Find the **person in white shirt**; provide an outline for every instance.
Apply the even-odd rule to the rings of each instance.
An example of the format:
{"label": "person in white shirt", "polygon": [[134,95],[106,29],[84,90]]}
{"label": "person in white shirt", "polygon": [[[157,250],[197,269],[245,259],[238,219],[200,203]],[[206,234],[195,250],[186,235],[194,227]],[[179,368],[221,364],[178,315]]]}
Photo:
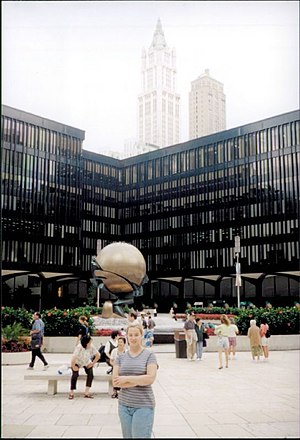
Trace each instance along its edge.
{"label": "person in white shirt", "polygon": [[[112,367],[115,363],[116,358],[120,355],[126,352],[127,347],[126,346],[126,337],[122,336],[119,336],[118,341],[118,347],[112,350],[111,354],[111,358],[110,361],[112,365]],[[117,387],[113,387],[113,393],[111,397],[114,398],[118,398],[118,391],[121,389]]]}
{"label": "person in white shirt", "polygon": [[111,334],[111,335],[110,339],[106,342],[104,351],[106,356],[106,363],[111,367],[108,371],[107,369],[107,374],[111,374],[112,372],[111,354],[114,349],[118,347],[118,343],[119,331],[117,330],[113,330]]}
{"label": "person in white shirt", "polygon": [[[76,390],[76,386],[80,368],[84,368],[87,375],[85,393],[84,397],[89,398],[94,398],[90,393],[90,389],[92,385],[93,379],[93,367],[100,357],[100,353],[99,352],[94,345],[90,336],[83,336],[78,344],[75,349],[72,356],[71,363],[72,374],[70,387],[69,398],[70,400],[74,399],[74,390]],[[93,361],[91,360],[93,357]]]}
{"label": "person in white shirt", "polygon": [[232,352],[232,358],[233,360],[237,358],[235,356],[236,354],[236,350],[237,340],[236,336],[240,333],[239,332],[238,328],[235,323],[234,318],[231,317],[230,319],[230,323],[228,335],[229,347],[229,359],[231,359],[230,353],[231,354]]}

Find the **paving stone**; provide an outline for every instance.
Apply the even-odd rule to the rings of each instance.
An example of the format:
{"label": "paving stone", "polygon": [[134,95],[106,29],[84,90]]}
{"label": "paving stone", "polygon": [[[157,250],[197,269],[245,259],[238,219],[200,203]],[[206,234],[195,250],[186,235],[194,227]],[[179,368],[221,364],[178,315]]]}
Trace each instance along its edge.
{"label": "paving stone", "polygon": [[[250,352],[239,352],[236,361],[230,361],[228,369],[218,370],[218,353],[205,352],[201,362],[189,362],[185,359],[176,359],[174,344],[152,347],[157,356],[159,368],[153,388],[157,404],[155,414],[152,438],[299,438],[299,351],[295,350],[280,352],[271,350],[269,362],[257,364],[252,362]],[[94,384],[92,390],[95,395],[93,400],[83,399],[83,389],[78,390],[76,397],[72,402],[67,399],[69,386],[67,382],[60,387],[57,395],[47,396],[45,384],[24,381],[25,366],[2,366],[2,438],[123,438],[118,415],[118,400],[104,394],[97,394],[98,385]],[[63,364],[66,354],[47,354],[50,365]]]}

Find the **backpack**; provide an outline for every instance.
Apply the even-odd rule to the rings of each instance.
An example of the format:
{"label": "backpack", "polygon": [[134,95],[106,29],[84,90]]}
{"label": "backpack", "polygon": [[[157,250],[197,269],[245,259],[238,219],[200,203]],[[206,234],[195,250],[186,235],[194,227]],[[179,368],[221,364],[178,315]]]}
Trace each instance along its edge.
{"label": "backpack", "polygon": [[107,357],[104,350],[105,350],[105,345],[101,345],[98,351],[99,351],[100,355],[100,357],[98,361],[98,363],[106,362],[107,361]]}
{"label": "backpack", "polygon": [[[101,345],[99,349],[100,357],[98,361],[98,363],[100,363],[104,362],[108,363],[109,359],[106,354],[105,351],[105,344]],[[110,347],[109,353],[111,353],[114,348],[116,348],[111,342],[112,341],[108,341],[110,342]]]}

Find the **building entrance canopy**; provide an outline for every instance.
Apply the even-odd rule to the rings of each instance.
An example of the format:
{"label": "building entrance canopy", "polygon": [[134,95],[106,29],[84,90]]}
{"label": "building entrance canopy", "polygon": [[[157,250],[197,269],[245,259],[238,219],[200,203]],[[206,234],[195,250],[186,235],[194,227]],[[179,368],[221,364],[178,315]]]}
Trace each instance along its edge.
{"label": "building entrance canopy", "polygon": [[21,276],[26,275],[30,273],[30,271],[16,270],[1,270],[1,275],[2,281],[6,281],[6,280],[17,277],[17,276]]}

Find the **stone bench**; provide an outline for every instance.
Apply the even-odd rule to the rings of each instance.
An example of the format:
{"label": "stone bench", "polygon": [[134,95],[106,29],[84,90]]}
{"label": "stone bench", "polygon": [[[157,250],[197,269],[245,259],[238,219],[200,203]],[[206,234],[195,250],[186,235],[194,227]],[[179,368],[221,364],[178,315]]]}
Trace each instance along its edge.
{"label": "stone bench", "polygon": [[[48,370],[46,371],[34,372],[26,373],[24,376],[24,380],[32,380],[34,381],[43,380],[48,382],[48,386],[47,395],[53,395],[57,393],[57,387],[58,381],[66,381],[71,382],[71,375],[61,375],[56,372],[51,372]],[[108,382],[108,394],[111,395],[113,391],[112,382],[112,375],[110,374],[96,372],[94,367],[94,373],[93,386],[95,382]],[[86,375],[84,370],[80,370],[80,374],[77,381],[86,381]]]}

